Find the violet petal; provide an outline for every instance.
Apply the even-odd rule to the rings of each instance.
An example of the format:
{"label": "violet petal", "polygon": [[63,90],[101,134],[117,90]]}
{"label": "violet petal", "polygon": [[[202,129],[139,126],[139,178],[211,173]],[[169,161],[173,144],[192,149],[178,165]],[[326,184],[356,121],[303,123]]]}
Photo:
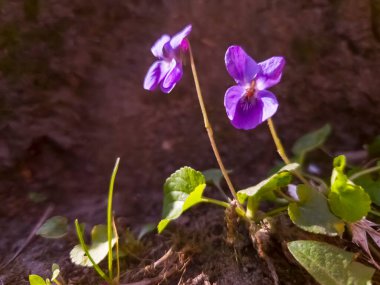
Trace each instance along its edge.
{"label": "violet petal", "polygon": [[225,105],[228,116],[233,126],[239,129],[249,130],[254,128],[269,118],[274,115],[278,107],[278,103],[275,95],[268,91],[259,91],[253,98],[249,99],[242,95],[245,91],[243,87],[237,86],[233,86],[227,90],[225,97]]}
{"label": "violet petal", "polygon": [[151,51],[154,56],[159,58],[163,58],[164,57],[163,53],[163,49],[164,45],[170,41],[170,36],[165,34],[166,35],[162,35],[154,44],[151,49]]}
{"label": "violet petal", "polygon": [[183,73],[182,66],[181,62],[177,62],[175,61],[177,60],[173,59],[170,64],[170,68],[168,72],[161,85],[161,90],[165,93],[170,93],[170,91],[174,88],[176,84],[182,77]]}
{"label": "violet petal", "polygon": [[256,80],[258,90],[263,90],[271,87],[275,85],[280,82],[282,75],[282,71],[286,63],[284,57],[276,56],[277,57],[272,57],[258,64],[261,68],[261,71]]}
{"label": "violet petal", "polygon": [[157,87],[163,79],[167,74],[170,68],[170,65],[164,61],[159,60],[154,62],[149,69],[145,77],[144,82],[144,89],[152,91],[153,90],[157,88]]}
{"label": "violet petal", "polygon": [[235,128],[247,130],[254,128],[263,122],[262,117],[263,108],[263,104],[261,100],[256,100],[248,101],[244,99],[241,99],[236,106],[235,114],[233,120],[230,121]]}
{"label": "violet petal", "polygon": [[174,50],[178,48],[181,44],[184,39],[188,36],[192,29],[192,25],[187,25],[186,27],[172,37],[170,41],[170,45]]}
{"label": "violet petal", "polygon": [[269,91],[265,90],[262,90],[257,92],[257,100],[260,100],[263,104],[262,121],[264,121],[272,117],[276,112],[278,108],[279,104],[275,95]]}
{"label": "violet petal", "polygon": [[226,109],[227,115],[230,120],[234,120],[233,119],[235,115],[236,107],[240,100],[244,95],[246,89],[238,85],[236,85],[231,87],[226,91],[224,99],[224,104]]}
{"label": "violet petal", "polygon": [[225,63],[227,70],[231,76],[239,84],[249,83],[253,80],[260,70],[260,66],[248,55],[246,53],[240,46],[230,46],[227,50],[225,56]]}

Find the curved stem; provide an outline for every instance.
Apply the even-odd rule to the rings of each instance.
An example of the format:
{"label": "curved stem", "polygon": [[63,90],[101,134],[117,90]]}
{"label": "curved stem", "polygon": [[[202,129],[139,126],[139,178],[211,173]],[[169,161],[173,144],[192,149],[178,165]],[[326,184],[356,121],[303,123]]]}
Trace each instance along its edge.
{"label": "curved stem", "polygon": [[[204,121],[204,125],[208,135],[212,148],[220,169],[225,179],[232,196],[237,201],[236,191],[231,181],[227,171],[224,165],[217,147],[213,134],[213,130],[209,121],[201,90],[194,61],[193,55],[191,47],[189,42],[189,54],[191,67],[197,94]],[[238,203],[239,207],[242,206]]]}
{"label": "curved stem", "polygon": [[230,205],[227,203],[223,201],[218,200],[210,198],[202,197],[202,201],[205,202],[214,204],[225,208],[229,208]]}
{"label": "curved stem", "polygon": [[354,174],[349,177],[350,180],[354,180],[364,175],[369,174],[373,172],[375,172],[380,170],[380,166],[376,166],[369,168],[362,171],[358,172]]}
{"label": "curved stem", "polygon": [[327,191],[329,189],[327,184],[326,184],[324,180],[316,176],[312,175],[308,173],[303,172],[302,175],[303,175],[311,180],[313,180],[321,185],[324,189],[325,190]]}
{"label": "curved stem", "polygon": [[109,186],[108,203],[107,210],[107,228],[108,250],[108,262],[109,276],[110,280],[113,280],[113,259],[112,244],[113,236],[112,215],[112,209],[113,193],[115,180],[120,160],[120,158],[117,158],[111,177],[110,183]]}
{"label": "curved stem", "polygon": [[[281,158],[284,162],[286,164],[290,164],[291,162],[287,155],[285,150],[278,135],[277,134],[274,124],[271,118],[268,119],[268,123],[269,129],[277,149],[277,151]],[[309,183],[302,175],[299,171],[296,170],[292,172],[305,184],[307,185],[311,185]]]}
{"label": "curved stem", "polygon": [[277,149],[277,151],[281,158],[284,162],[286,164],[290,164],[291,162],[287,155],[283,146],[277,134],[275,127],[271,118],[268,119],[268,123],[269,129],[271,134]]}
{"label": "curved stem", "polygon": [[112,283],[112,281],[102,270],[95,262],[89,252],[84,240],[81,229],[80,228],[78,220],[76,218],[75,223],[75,225],[78,238],[81,246],[86,255],[92,264],[94,268],[97,272],[104,280],[110,284]]}
{"label": "curved stem", "polygon": [[113,216],[112,221],[113,230],[116,240],[115,246],[116,256],[116,284],[119,284],[120,282],[120,264],[119,247],[119,237],[116,226],[114,217]]}
{"label": "curved stem", "polygon": [[376,210],[372,209],[369,211],[369,212],[374,215],[380,217],[380,212]]}
{"label": "curved stem", "polygon": [[219,185],[215,185],[215,186],[226,201],[231,202],[230,196],[229,198],[228,196],[224,191]]}
{"label": "curved stem", "polygon": [[290,197],[284,193],[279,189],[276,191],[274,192],[276,193],[281,197],[290,203],[291,202],[296,202],[298,201]]}

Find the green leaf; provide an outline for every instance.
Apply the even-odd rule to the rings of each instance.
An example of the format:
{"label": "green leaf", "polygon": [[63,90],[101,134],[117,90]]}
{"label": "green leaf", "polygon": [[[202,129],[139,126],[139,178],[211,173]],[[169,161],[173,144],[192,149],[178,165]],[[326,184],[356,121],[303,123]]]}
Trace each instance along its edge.
{"label": "green leaf", "polygon": [[206,185],[205,178],[202,173],[189,167],[183,167],[171,175],[166,181],[164,185],[164,195],[163,218],[158,225],[158,232],[161,233],[171,220],[177,219],[181,214],[189,208],[201,202],[202,202],[202,195]]}
{"label": "green leaf", "polygon": [[359,220],[366,216],[370,210],[371,201],[370,197],[361,186],[357,185],[350,181],[344,173],[345,163],[345,156],[339,156],[334,159],[334,167],[331,179],[331,190],[328,195],[328,202],[333,213],[337,216],[348,222],[354,222]]}
{"label": "green leaf", "polygon": [[54,263],[52,265],[52,274],[51,281],[55,281],[55,279],[59,276],[60,272],[60,268],[58,264]]}
{"label": "green leaf", "polygon": [[268,195],[273,191],[286,186],[291,182],[292,176],[291,172],[295,170],[299,167],[299,163],[292,163],[283,167],[276,173],[254,186],[241,190],[237,192],[237,196],[240,203],[244,203],[248,197],[254,197],[257,201],[264,195]]}
{"label": "green leaf", "polygon": [[378,206],[380,206],[380,180],[378,179],[374,179],[369,175],[365,175],[355,179],[355,183],[363,188],[365,192],[369,194],[370,197],[372,202]]}
{"label": "green leaf", "polygon": [[29,279],[30,285],[46,285],[46,284],[45,280],[41,277],[37,275],[33,274],[31,275],[29,275]]}
{"label": "green leaf", "polygon": [[67,218],[62,216],[54,216],[46,221],[38,230],[36,234],[41,236],[45,238],[49,238],[54,239],[60,238],[66,235],[68,226],[67,222]]}
{"label": "green leaf", "polygon": [[[108,252],[107,225],[97,225],[92,228],[91,234],[91,241],[92,241],[91,245],[88,245],[88,250],[95,263],[98,264],[107,256]],[[79,243],[71,250],[70,255],[71,261],[75,264],[88,267],[93,267],[92,263],[86,255],[81,245]],[[116,243],[116,239],[117,238],[113,237],[112,242],[112,247]]]}
{"label": "green leaf", "polygon": [[350,185],[348,184],[345,190],[339,193],[331,191],[329,194],[328,199],[330,207],[334,214],[348,222],[354,222],[359,220],[366,216],[370,210],[371,199],[368,194],[364,191],[362,187],[355,185]]}
{"label": "green leaf", "polygon": [[309,133],[303,136],[296,141],[292,149],[292,151],[296,156],[303,157],[306,153],[311,151],[323,145],[330,134],[331,132],[331,127],[328,123],[326,125],[319,129]]}
{"label": "green leaf", "polygon": [[323,194],[308,186],[302,184],[297,186],[297,195],[299,199],[299,202],[290,202],[288,209],[288,213],[294,224],[306,231],[314,233],[327,235],[331,236],[342,235],[344,230],[345,223],[332,214],[328,206],[327,199]]}
{"label": "green leaf", "polygon": [[371,279],[376,270],[355,261],[354,260],[354,254],[343,250],[339,248],[326,243],[307,240],[288,242],[288,249],[295,258],[320,284],[327,285],[367,285],[371,284]]}

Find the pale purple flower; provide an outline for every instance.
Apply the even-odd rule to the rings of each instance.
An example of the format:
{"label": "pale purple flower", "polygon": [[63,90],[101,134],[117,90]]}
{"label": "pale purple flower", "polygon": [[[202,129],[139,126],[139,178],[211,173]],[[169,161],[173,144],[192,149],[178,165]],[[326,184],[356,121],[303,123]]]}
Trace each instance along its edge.
{"label": "pale purple flower", "polygon": [[183,54],[188,48],[188,43],[186,39],[190,32],[193,26],[189,25],[172,37],[165,34],[159,38],[151,48],[152,53],[158,60],[153,63],[146,74],[144,81],[144,89],[152,91],[159,86],[164,93],[169,93],[175,86],[177,82],[181,79],[183,74],[182,63],[182,58]]}
{"label": "pale purple flower", "polygon": [[280,82],[285,62],[284,57],[275,56],[257,64],[240,46],[230,46],[226,52],[225,59],[226,69],[236,82],[237,85],[230,87],[226,92],[224,102],[228,117],[235,128],[248,130],[252,129],[271,117],[276,113],[279,104],[274,94],[265,90]]}

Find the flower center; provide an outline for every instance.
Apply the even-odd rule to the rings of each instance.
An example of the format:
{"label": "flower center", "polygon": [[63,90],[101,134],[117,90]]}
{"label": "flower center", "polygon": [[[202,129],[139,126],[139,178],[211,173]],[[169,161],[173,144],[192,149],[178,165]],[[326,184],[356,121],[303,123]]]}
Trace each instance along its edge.
{"label": "flower center", "polygon": [[255,84],[256,84],[254,80],[253,79],[250,85],[246,90],[246,91],[245,95],[248,100],[252,98],[254,96],[255,92]]}

